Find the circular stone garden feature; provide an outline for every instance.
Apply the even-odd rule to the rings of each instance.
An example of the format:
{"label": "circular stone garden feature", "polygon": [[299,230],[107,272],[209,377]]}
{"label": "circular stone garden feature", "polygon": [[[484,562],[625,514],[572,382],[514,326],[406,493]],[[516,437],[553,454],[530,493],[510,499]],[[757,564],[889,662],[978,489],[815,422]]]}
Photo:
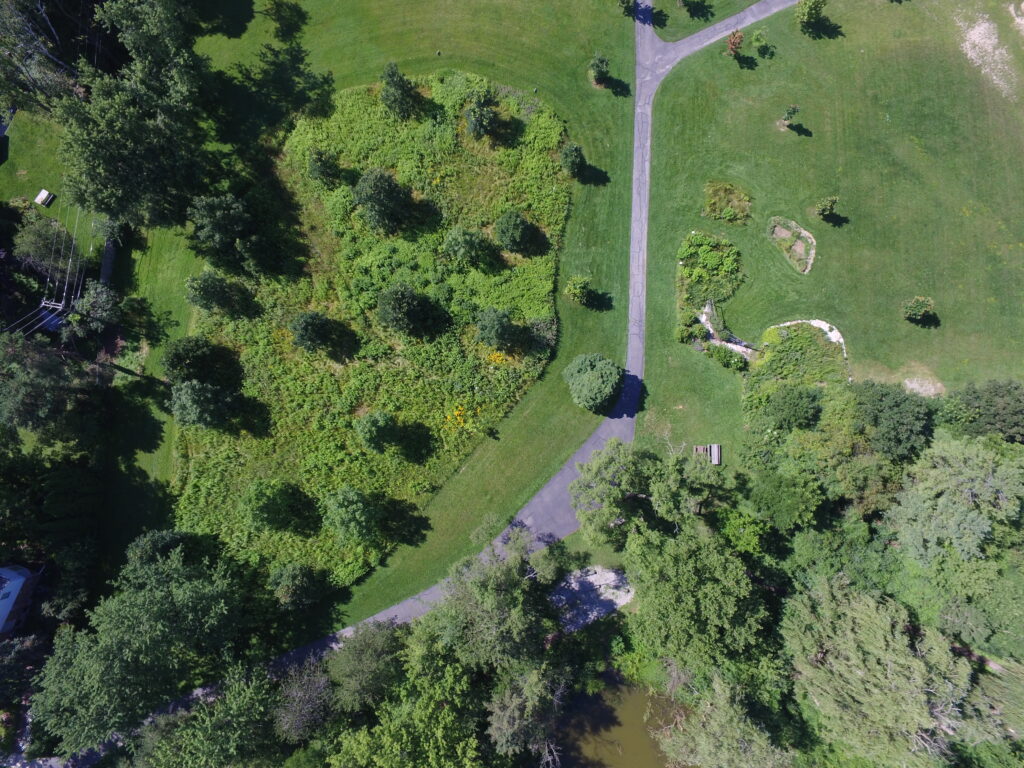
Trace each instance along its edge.
{"label": "circular stone garden feature", "polygon": [[599,354],[592,353],[577,356],[563,372],[563,377],[567,382],[573,402],[579,406],[596,413],[602,412],[610,406],[621,389],[623,372],[621,367]]}

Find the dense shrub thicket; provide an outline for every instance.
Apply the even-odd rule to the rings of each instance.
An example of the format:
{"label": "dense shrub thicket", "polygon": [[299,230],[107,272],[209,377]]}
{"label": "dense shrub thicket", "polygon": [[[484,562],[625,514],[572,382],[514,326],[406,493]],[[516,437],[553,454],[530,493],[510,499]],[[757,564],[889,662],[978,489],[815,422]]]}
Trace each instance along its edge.
{"label": "dense shrub thicket", "polygon": [[[331,117],[301,117],[287,141],[280,172],[297,197],[314,255],[300,275],[279,280],[237,270],[232,282],[260,311],[205,313],[197,332],[234,357],[239,371],[234,408],[224,424],[206,416],[205,388],[190,384],[180,391],[178,409],[190,423],[217,426],[186,429],[180,442],[178,523],[187,530],[218,535],[236,556],[272,569],[291,562],[327,572],[338,585],[352,582],[403,536],[399,522],[363,542],[336,536],[328,526],[256,526],[242,501],[253,476],[293,482],[315,517],[343,487],[419,504],[441,485],[486,429],[495,425],[544,369],[555,319],[553,289],[557,254],[569,207],[571,180],[561,171],[560,151],[566,137],[563,123],[543,104],[472,75],[450,71],[410,82],[390,67],[385,88],[357,88],[338,93]],[[232,213],[230,232],[219,232],[216,217],[203,218],[210,242],[238,236],[247,223],[224,201],[208,201],[211,208]],[[488,105],[490,140],[478,141],[465,132],[465,110],[477,102]],[[180,381],[199,379],[195,358],[210,352],[193,344],[171,367]],[[205,306],[219,306],[221,287],[206,279],[196,297]]]}

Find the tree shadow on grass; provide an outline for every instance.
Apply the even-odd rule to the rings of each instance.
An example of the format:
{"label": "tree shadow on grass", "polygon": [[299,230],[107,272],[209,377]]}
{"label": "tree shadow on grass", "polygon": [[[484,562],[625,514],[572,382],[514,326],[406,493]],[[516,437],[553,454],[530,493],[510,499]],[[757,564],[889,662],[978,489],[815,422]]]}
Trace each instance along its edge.
{"label": "tree shadow on grass", "polygon": [[10,141],[9,136],[5,135],[0,136],[0,167],[9,159],[9,145]]}
{"label": "tree shadow on grass", "polygon": [[401,424],[395,443],[398,451],[402,458],[411,463],[421,465],[425,463],[435,451],[437,442],[429,427],[419,422]]}
{"label": "tree shadow on grass", "polygon": [[606,171],[591,164],[587,163],[579,172],[576,179],[582,184],[589,186],[606,186],[611,180],[609,175]]}
{"label": "tree shadow on grass", "polygon": [[371,502],[382,512],[381,529],[382,533],[386,539],[397,544],[411,546],[419,546],[425,542],[427,534],[432,528],[429,518],[421,513],[418,507],[410,502],[391,498],[383,495],[378,494],[371,497]]}
{"label": "tree shadow on grass", "polygon": [[272,427],[269,407],[265,403],[247,395],[237,394],[233,403],[231,417],[223,428],[226,433],[238,436],[244,432],[256,438],[265,438],[270,436]]}
{"label": "tree shadow on grass", "polygon": [[516,146],[521,140],[525,132],[525,122],[519,118],[511,115],[510,117],[498,120],[495,127],[489,134],[491,140],[494,145],[508,147]]}
{"label": "tree shadow on grass", "polygon": [[739,69],[751,71],[757,69],[759,65],[758,60],[754,57],[746,54],[738,53],[734,56]]}
{"label": "tree shadow on grass", "polygon": [[941,325],[941,320],[938,315],[934,313],[931,313],[919,319],[915,320],[909,320],[912,324],[920,328],[927,329],[938,329]]}
{"label": "tree shadow on grass", "polygon": [[330,319],[330,327],[328,333],[328,342],[324,350],[327,356],[334,362],[341,363],[349,360],[357,354],[361,345],[359,336],[341,321]]}
{"label": "tree shadow on grass", "polygon": [[332,107],[333,77],[329,74],[315,74],[309,66],[307,51],[295,41],[279,45],[265,45],[258,51],[256,64],[239,65],[233,74],[215,70],[207,73],[208,82],[203,90],[210,95],[206,108],[214,115],[220,141],[232,145],[244,155],[260,148],[255,144],[265,131],[279,127],[301,112],[321,116],[328,115]]}
{"label": "tree shadow on grass", "polygon": [[267,9],[260,12],[271,20],[275,24],[274,37],[281,41],[288,42],[296,39],[309,20],[309,14],[299,3],[292,0],[270,0]]}
{"label": "tree shadow on grass", "polygon": [[712,4],[704,0],[682,0],[681,4],[691,19],[701,21],[708,21],[715,17],[715,13]]}
{"label": "tree shadow on grass", "polygon": [[824,222],[835,228],[841,228],[850,222],[849,217],[836,213],[831,213],[821,217]]}
{"label": "tree shadow on grass", "polygon": [[619,78],[608,76],[601,82],[601,86],[611,92],[614,96],[621,97],[627,97],[631,95],[631,87],[629,83]]}
{"label": "tree shadow on grass", "polygon": [[786,128],[799,136],[809,138],[814,136],[812,131],[801,123],[788,123]]}
{"label": "tree shadow on grass", "polygon": [[822,16],[818,21],[804,25],[802,29],[807,36],[815,40],[822,39],[835,39],[845,36],[841,26],[826,16]]}
{"label": "tree shadow on grass", "polygon": [[120,327],[123,338],[131,342],[140,342],[145,340],[151,344],[160,344],[166,341],[170,330],[179,326],[178,321],[174,320],[169,310],[159,313],[155,313],[152,307],[152,302],[147,297],[129,296],[122,301],[122,319]]}
{"label": "tree shadow on grass", "polygon": [[610,293],[601,291],[591,290],[586,297],[585,306],[589,309],[599,312],[604,312],[611,311],[614,307],[614,302],[613,297]]}
{"label": "tree shadow on grass", "polygon": [[229,38],[238,38],[242,36],[255,16],[253,0],[218,0],[218,2],[206,2],[192,3],[191,5],[202,28],[202,32],[207,35],[223,35]]}

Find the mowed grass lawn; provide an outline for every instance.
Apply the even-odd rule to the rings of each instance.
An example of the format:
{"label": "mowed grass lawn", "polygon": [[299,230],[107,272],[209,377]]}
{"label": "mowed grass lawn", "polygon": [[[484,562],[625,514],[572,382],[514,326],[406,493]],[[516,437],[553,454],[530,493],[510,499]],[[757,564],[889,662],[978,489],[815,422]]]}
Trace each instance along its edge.
{"label": "mowed grass lawn", "polygon": [[[949,0],[898,4],[883,0],[862,0],[828,8],[845,36],[814,41],[798,33],[790,10],[766,22],[778,56],[752,70],[741,70],[715,47],[683,62],[663,84],[655,102],[649,288],[647,433],[670,428],[678,440],[735,430],[738,378],[708,369],[709,363],[673,340],[675,256],[683,236],[693,228],[725,234],[741,248],[748,278],[724,310],[725,323],[739,336],[755,343],[767,326],[792,319],[822,318],[837,325],[846,338],[854,376],[889,380],[932,376],[951,389],[968,381],[1024,374],[1024,312],[1020,311],[1024,276],[1024,179],[1023,41],[1003,3],[964,4]],[[1008,97],[962,53],[957,13],[970,25],[986,13],[995,26],[1012,89]],[[799,275],[765,236],[770,216],[794,218],[817,237],[817,259],[809,275]],[[738,227],[701,218],[702,189],[709,179],[742,185],[753,197],[753,220]],[[921,329],[901,319],[901,302],[916,295],[934,296],[941,326]],[[836,228],[813,217],[814,201],[831,194],[840,196],[839,213],[850,221]],[[806,136],[780,129],[777,123],[788,104],[798,104]]]}
{"label": "mowed grass lawn", "polygon": [[666,41],[676,41],[688,36],[705,27],[723,20],[754,4],[758,0],[665,0],[654,3],[657,34]]}
{"label": "mowed grass lawn", "polygon": [[[559,302],[561,337],[557,358],[499,429],[496,439],[486,439],[425,509],[432,527],[422,546],[402,548],[355,590],[337,619],[343,624],[359,620],[444,578],[453,562],[478,551],[554,473],[599,423],[599,419],[578,409],[569,399],[560,373],[575,354],[597,351],[621,361],[624,354],[631,172],[632,99],[590,86],[585,67],[598,50],[610,59],[612,76],[632,82],[633,26],[614,5],[600,0],[582,0],[567,7],[516,0],[475,0],[471,3],[448,0],[397,0],[393,2],[310,0],[302,4],[310,17],[300,38],[316,70],[331,70],[338,89],[374,81],[392,59],[407,73],[419,75],[447,67],[479,73],[498,83],[536,94],[568,122],[570,136],[584,147],[588,161],[608,173],[607,185],[577,186],[560,267],[560,281],[576,273],[590,275],[597,290],[611,294],[613,309],[598,313]],[[223,69],[252,60],[261,44],[273,42],[273,24],[264,14],[243,15],[231,21],[231,33],[203,39],[198,48]]]}
{"label": "mowed grass lawn", "polygon": [[22,196],[30,201],[44,188],[58,196],[47,210],[35,205],[37,211],[59,219],[70,232],[74,232],[77,224],[77,237],[82,255],[88,255],[90,246],[96,246],[95,258],[99,258],[100,239],[93,234],[91,217],[68,203],[63,194],[63,171],[56,153],[60,138],[60,129],[45,118],[23,111],[16,113],[7,131],[7,147],[0,150],[0,158],[7,157],[0,167],[0,198],[5,202]]}

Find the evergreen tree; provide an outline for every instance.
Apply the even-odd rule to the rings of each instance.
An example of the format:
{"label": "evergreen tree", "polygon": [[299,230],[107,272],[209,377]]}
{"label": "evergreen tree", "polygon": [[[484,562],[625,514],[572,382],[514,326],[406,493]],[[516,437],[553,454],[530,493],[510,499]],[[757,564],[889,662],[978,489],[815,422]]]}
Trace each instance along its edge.
{"label": "evergreen tree", "polygon": [[372,169],[363,174],[354,189],[354,201],[360,208],[363,219],[371,228],[385,234],[391,234],[398,230],[405,218],[410,201],[408,192],[399,185],[391,174],[381,169]]}
{"label": "evergreen tree", "polygon": [[401,73],[394,62],[389,62],[382,73],[380,97],[383,104],[397,117],[402,120],[406,120],[414,114],[417,104],[417,95],[414,85],[405,75]]}

